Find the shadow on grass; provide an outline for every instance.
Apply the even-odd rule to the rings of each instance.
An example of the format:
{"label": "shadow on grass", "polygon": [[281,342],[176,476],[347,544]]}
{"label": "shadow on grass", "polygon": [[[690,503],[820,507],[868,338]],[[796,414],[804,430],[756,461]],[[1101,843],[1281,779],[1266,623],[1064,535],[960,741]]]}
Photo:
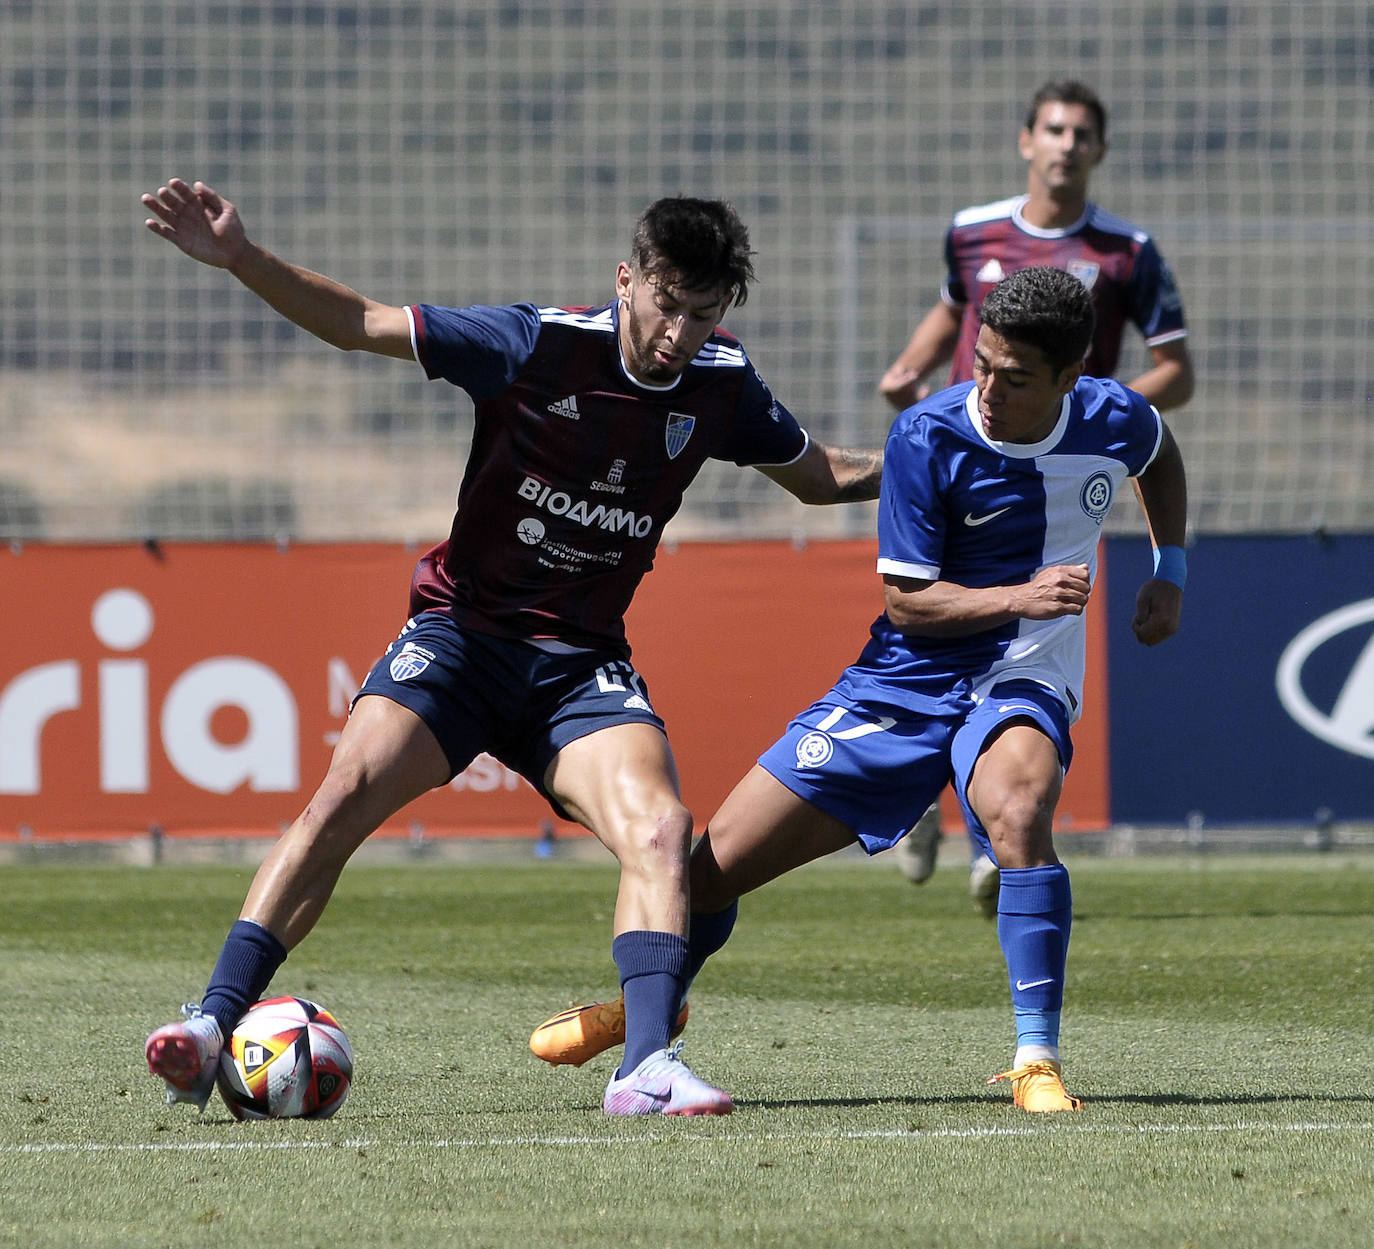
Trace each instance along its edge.
{"label": "shadow on grass", "polygon": [[965,1094],[965,1095],[853,1097],[849,1098],[805,1098],[748,1100],[735,1099],[736,1109],[765,1109],[772,1110],[834,1108],[857,1109],[889,1106],[932,1109],[965,1105],[993,1105],[1004,1099],[995,1095]]}
{"label": "shadow on grass", "polygon": [[1162,912],[1123,910],[1095,912],[1074,910],[1072,919],[1075,924],[1101,922],[1162,922],[1173,921],[1247,919],[1262,920],[1287,919],[1365,919],[1369,911],[1356,903],[1348,907],[1334,907],[1279,909],[1196,909]]}
{"label": "shadow on grass", "polygon": [[[1135,1105],[1159,1107],[1196,1106],[1268,1106],[1288,1104],[1326,1105],[1331,1104],[1374,1105],[1374,1095],[1320,1094],[1239,1094],[1227,1095],[1152,1094],[1096,1092],[1084,1095],[1085,1105]],[[736,1107],[776,1110],[834,1108],[856,1109],[889,1106],[933,1109],[943,1107],[1000,1105],[1008,1100],[998,1092],[956,1095],[921,1096],[736,1100]]]}
{"label": "shadow on grass", "polygon": [[1204,1096],[1177,1094],[1095,1093],[1085,1099],[1097,1104],[1129,1104],[1162,1107],[1177,1106],[1268,1106],[1288,1104],[1329,1105],[1341,1104],[1374,1105],[1374,1095],[1358,1094],[1323,1094],[1301,1093],[1279,1094],[1217,1094]]}

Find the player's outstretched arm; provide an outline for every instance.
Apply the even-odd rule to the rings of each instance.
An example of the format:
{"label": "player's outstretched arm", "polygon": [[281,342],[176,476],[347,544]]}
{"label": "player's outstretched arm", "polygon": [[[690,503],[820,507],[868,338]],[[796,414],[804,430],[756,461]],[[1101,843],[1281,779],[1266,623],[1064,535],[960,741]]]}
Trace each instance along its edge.
{"label": "player's outstretched arm", "polygon": [[777,466],[758,466],[764,474],[806,504],[827,504],[871,500],[878,497],[884,456],[883,450],[827,446],[812,440],[800,458],[792,464]]}
{"label": "player's outstretched arm", "polygon": [[140,198],[143,205],[152,215],[144,222],[148,229],[196,260],[213,267],[229,269],[247,244],[246,235],[234,205],[225,200],[205,184],[198,182],[192,186],[175,177],[153,194],[145,194]]}
{"label": "player's outstretched arm", "polygon": [[897,410],[905,410],[929,391],[921,385],[931,373],[952,356],[960,325],[960,314],[941,300],[934,305],[914,330],[911,339],[880,380],[879,389],[881,395]]}
{"label": "player's outstretched arm", "polygon": [[282,315],[323,340],[343,350],[362,350],[403,359],[413,359],[409,320],[403,308],[378,303],[325,276],[282,261],[249,240],[234,205],[206,184],[173,179],[155,193],[142,195],[141,202],[152,215],[144,221],[148,229],[202,263],[226,270]]}
{"label": "player's outstretched arm", "polygon": [[[1166,424],[1161,449],[1149,467],[1136,481],[1149,528],[1152,545],[1156,549],[1167,547],[1183,548],[1186,537],[1187,500],[1185,470],[1180,450]],[[1153,646],[1177,633],[1181,619],[1182,587],[1170,581],[1155,577],[1144,582],[1137,596],[1136,613],[1132,625],[1134,633],[1143,644]]]}

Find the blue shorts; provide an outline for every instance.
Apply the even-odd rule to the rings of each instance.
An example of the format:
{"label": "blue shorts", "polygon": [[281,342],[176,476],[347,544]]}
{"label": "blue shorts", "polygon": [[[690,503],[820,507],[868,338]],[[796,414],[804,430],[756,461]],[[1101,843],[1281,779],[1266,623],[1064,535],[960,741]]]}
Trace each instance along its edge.
{"label": "blue shorts", "polygon": [[931,701],[923,711],[850,699],[834,690],[793,720],[783,736],[760,757],[759,764],[791,791],[848,826],[870,855],[893,847],[952,779],[972,832],[988,851],[987,836],[968,805],[966,789],[976,760],[990,738],[1012,721],[1031,721],[1055,743],[1064,770],[1072,757],[1068,715],[1061,701],[1050,689],[1029,681],[1013,681],[994,686],[986,698],[978,699],[964,690]]}
{"label": "blue shorts", "polygon": [[600,729],[633,721],[665,728],[650,704],[647,686],[628,660],[605,651],[547,652],[525,641],[488,635],[462,628],[443,612],[429,612],[411,619],[368,674],[356,696],[381,695],[416,713],[437,739],[455,776],[484,751],[519,773],[552,802],[542,780],[549,763],[566,744]]}

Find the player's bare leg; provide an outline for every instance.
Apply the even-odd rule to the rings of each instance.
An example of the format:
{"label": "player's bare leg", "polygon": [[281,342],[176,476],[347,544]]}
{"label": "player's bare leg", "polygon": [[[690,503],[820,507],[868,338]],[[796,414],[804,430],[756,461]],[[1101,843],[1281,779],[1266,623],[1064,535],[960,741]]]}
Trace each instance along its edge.
{"label": "player's bare leg", "polygon": [[219,1053],[237,1018],[265,989],[280,962],[316,923],[348,858],[377,826],[412,798],[445,781],[452,769],[437,742],[416,715],[385,698],[360,698],[344,730],[325,779],[306,808],[270,852],[255,877],[240,916],[223,948],[203,1004],[184,1007],[185,1020],[155,1029],[144,1047],[149,1070],[165,1081],[169,1101],[185,1101],[203,1110],[210,1094]]}
{"label": "player's bare leg", "polygon": [[[733,904],[739,896],[792,868],[853,843],[853,835],[847,827],[792,793],[765,770],[755,766],[726,799],[692,853],[690,867],[691,924],[687,976],[689,981],[708,955],[724,943],[733,925]],[[624,1008],[616,1002],[595,1002],[557,1014],[535,1030],[529,1042],[533,1053],[551,1063],[582,1063],[624,1039]],[[685,999],[674,1025],[674,1036],[688,1022]]]}
{"label": "player's bare leg", "polygon": [[991,1080],[1011,1079],[1015,1106],[1036,1113],[1077,1110],[1081,1103],[1064,1090],[1059,1050],[1059,1025],[1071,915],[1068,874],[1055,855],[1052,838],[1053,815],[1062,785],[1062,771],[1056,745],[1031,722],[1014,721],[990,739],[976,763],[968,784],[968,800],[986,831],[1002,871],[998,913],[998,933],[1008,968],[1017,1032],[1017,1051],[1011,1068]]}
{"label": "player's bare leg", "polygon": [[847,825],[796,795],[762,767],[756,764],[727,796],[692,854],[690,880],[692,907],[695,912],[712,913],[725,908],[742,896],[795,868],[855,843],[854,833]]}
{"label": "player's bare leg", "polygon": [[317,922],[348,859],[378,826],[412,800],[447,781],[453,769],[436,739],[417,714],[384,697],[364,696],[357,701],[340,737],[326,776],[307,806],[269,852],[250,887],[239,918],[255,922],[273,933],[289,950],[299,943]]}
{"label": "player's bare leg", "polygon": [[1053,815],[1062,787],[1062,771],[1058,754],[1052,741],[1030,723],[1015,720],[990,740],[973,769],[968,786],[968,799],[988,835],[999,865],[1004,869],[1027,868],[1058,863],[1052,836]]}
{"label": "player's bare leg", "polygon": [[687,921],[686,866],[693,825],[692,815],[680,798],[677,770],[666,738],[654,725],[629,723],[600,730],[567,744],[549,765],[545,779],[547,788],[569,814],[595,834],[621,864],[613,934],[649,929],[685,934]]}
{"label": "player's bare leg", "polygon": [[632,723],[605,728],[571,743],[559,752],[546,773],[546,787],[567,812],[598,836],[621,864],[614,927],[613,953],[620,973],[624,1003],[625,1057],[608,1085],[602,1105],[609,1114],[724,1114],[733,1109],[729,1096],[696,1077],[667,1046],[682,1000],[687,949],[687,862],[693,819],[679,796],[677,772],[666,738],[654,725]]}

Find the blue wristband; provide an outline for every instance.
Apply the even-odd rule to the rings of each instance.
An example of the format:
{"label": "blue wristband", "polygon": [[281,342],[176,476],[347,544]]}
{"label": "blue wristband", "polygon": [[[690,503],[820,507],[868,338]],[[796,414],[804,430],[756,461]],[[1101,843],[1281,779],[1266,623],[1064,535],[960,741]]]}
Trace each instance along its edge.
{"label": "blue wristband", "polygon": [[1179,546],[1165,545],[1154,549],[1154,577],[1174,584],[1181,589],[1185,588],[1187,577],[1187,559],[1185,549]]}

